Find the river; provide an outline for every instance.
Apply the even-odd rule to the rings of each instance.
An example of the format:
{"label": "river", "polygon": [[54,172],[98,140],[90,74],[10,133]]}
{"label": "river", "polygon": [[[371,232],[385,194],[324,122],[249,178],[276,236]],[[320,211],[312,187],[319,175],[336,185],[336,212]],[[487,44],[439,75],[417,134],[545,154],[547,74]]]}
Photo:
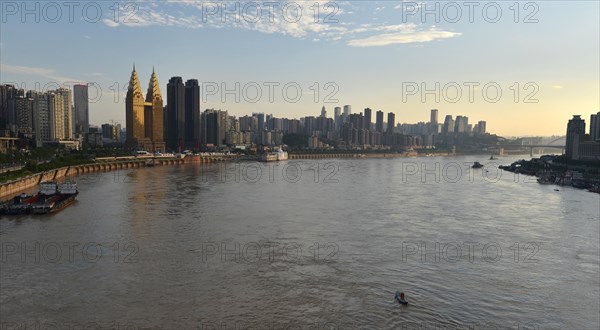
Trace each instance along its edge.
{"label": "river", "polygon": [[[83,327],[97,329],[191,328],[196,329],[505,329],[598,329],[600,304],[600,195],[581,190],[536,183],[534,178],[497,170],[497,165],[508,165],[517,158],[508,157],[489,162],[485,156],[425,157],[427,158],[295,160],[274,164],[254,163],[190,164],[91,174],[77,178],[80,193],[75,204],[53,215],[1,218],[0,309],[2,329]],[[396,289],[405,293],[410,305],[401,306],[393,301]],[[470,170],[473,160],[488,164],[482,169]]]}

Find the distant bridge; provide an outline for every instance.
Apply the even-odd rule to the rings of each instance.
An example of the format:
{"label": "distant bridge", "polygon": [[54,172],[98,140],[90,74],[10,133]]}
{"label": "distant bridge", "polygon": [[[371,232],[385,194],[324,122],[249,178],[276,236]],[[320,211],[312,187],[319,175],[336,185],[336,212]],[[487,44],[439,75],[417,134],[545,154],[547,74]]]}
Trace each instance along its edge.
{"label": "distant bridge", "polygon": [[[560,137],[553,140],[548,143],[535,143],[527,144],[523,143],[519,144],[504,144],[497,147],[511,150],[518,149],[526,149],[528,148],[530,152],[530,156],[533,156],[534,149],[542,149],[541,153],[544,153],[543,149],[560,149],[562,154],[564,154],[566,142],[565,141],[565,137]],[[535,138],[534,140],[539,141],[539,138]]]}

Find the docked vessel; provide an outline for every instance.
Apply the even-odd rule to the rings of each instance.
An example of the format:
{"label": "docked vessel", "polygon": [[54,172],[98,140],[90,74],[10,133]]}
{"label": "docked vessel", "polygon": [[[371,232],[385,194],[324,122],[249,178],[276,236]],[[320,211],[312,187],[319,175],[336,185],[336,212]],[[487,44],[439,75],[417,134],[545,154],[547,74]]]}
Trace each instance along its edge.
{"label": "docked vessel", "polygon": [[478,162],[474,162],[474,165],[473,163],[472,168],[481,168],[485,166],[483,165],[482,164]]}
{"label": "docked vessel", "polygon": [[267,162],[288,160],[289,156],[287,152],[280,149],[279,149],[274,152],[268,152],[262,155],[261,160]]}
{"label": "docked vessel", "polygon": [[75,182],[69,182],[69,181],[62,183],[59,190],[57,182],[52,181],[47,182],[40,183],[40,191],[38,195],[38,202],[31,204],[31,212],[35,214],[45,214],[59,211],[74,202],[75,198],[78,194],[77,185]]}
{"label": "docked vessel", "polygon": [[25,214],[30,213],[31,209],[31,205],[38,201],[38,195],[28,195],[24,193],[15,197],[5,205],[4,212],[9,215],[14,215]]}

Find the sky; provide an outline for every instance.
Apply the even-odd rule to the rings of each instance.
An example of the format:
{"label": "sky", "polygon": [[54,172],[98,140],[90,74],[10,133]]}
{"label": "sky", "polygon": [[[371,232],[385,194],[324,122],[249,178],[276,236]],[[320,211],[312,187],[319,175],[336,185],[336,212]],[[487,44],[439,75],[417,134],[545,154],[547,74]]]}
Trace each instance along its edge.
{"label": "sky", "polygon": [[90,123],[97,125],[109,122],[125,123],[125,93],[134,63],[145,91],[153,69],[157,72],[166,105],[166,84],[172,76],[198,80],[201,85],[201,107],[226,110],[237,116],[259,112],[290,118],[318,115],[324,105],[332,118],[335,106],[351,105],[354,114],[369,106],[373,111],[395,112],[398,123],[414,123],[429,120],[430,109],[438,109],[441,122],[446,115],[467,115],[471,124],[485,119],[488,131],[504,136],[564,135],[567,121],[575,114],[581,114],[588,123],[590,114],[600,111],[600,6],[598,1],[540,1],[536,2],[490,1],[453,2],[371,1],[132,1],[128,2],[98,1],[37,2],[1,1],[0,6],[0,82],[16,84],[25,89],[47,90],[79,83],[90,83]]}

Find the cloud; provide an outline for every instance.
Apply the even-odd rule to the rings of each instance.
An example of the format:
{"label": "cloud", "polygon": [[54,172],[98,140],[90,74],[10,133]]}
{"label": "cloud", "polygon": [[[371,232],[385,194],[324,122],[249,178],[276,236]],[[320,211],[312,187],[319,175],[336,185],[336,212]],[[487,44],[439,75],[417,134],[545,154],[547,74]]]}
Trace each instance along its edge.
{"label": "cloud", "polygon": [[398,4],[399,5],[394,6],[394,9],[408,9],[417,11],[421,10],[422,7],[426,6],[425,2],[417,2],[409,0],[402,0],[402,3]]}
{"label": "cloud", "polygon": [[557,85],[551,86],[555,89],[563,89],[563,86]]}
{"label": "cloud", "polygon": [[102,23],[109,27],[113,28],[115,27],[119,27],[117,26],[121,25],[113,20],[109,19],[104,19],[103,18]]}
{"label": "cloud", "polygon": [[421,43],[434,41],[434,40],[451,38],[462,35],[460,33],[430,29],[425,31],[417,31],[413,30],[379,34],[365,38],[349,40],[347,44],[353,47],[362,47],[385,46],[394,44],[398,44]]}
{"label": "cloud", "polygon": [[14,73],[24,75],[28,75],[42,77],[54,81],[63,83],[68,82],[80,82],[83,80],[67,77],[62,76],[56,73],[54,69],[35,67],[22,66],[10,65],[0,63],[0,70],[4,72]]}
{"label": "cloud", "polygon": [[[190,0],[167,0],[160,2],[135,2],[136,10],[128,13],[117,22],[107,18],[102,21],[106,26],[113,28],[140,28],[152,26],[169,26],[196,29],[205,28],[249,30],[267,34],[281,34],[295,38],[316,41],[343,42],[352,47],[384,46],[393,44],[422,43],[459,36],[460,33],[438,30],[434,28],[423,30],[411,23],[400,24],[378,23],[361,24],[351,19],[357,8],[353,2],[331,2],[327,0],[303,1],[280,1],[272,8],[260,2],[227,0],[216,2],[209,2]],[[379,6],[368,10],[383,11],[385,7]],[[315,17],[315,8],[319,8],[317,17]],[[373,16],[373,20],[379,19]]]}

